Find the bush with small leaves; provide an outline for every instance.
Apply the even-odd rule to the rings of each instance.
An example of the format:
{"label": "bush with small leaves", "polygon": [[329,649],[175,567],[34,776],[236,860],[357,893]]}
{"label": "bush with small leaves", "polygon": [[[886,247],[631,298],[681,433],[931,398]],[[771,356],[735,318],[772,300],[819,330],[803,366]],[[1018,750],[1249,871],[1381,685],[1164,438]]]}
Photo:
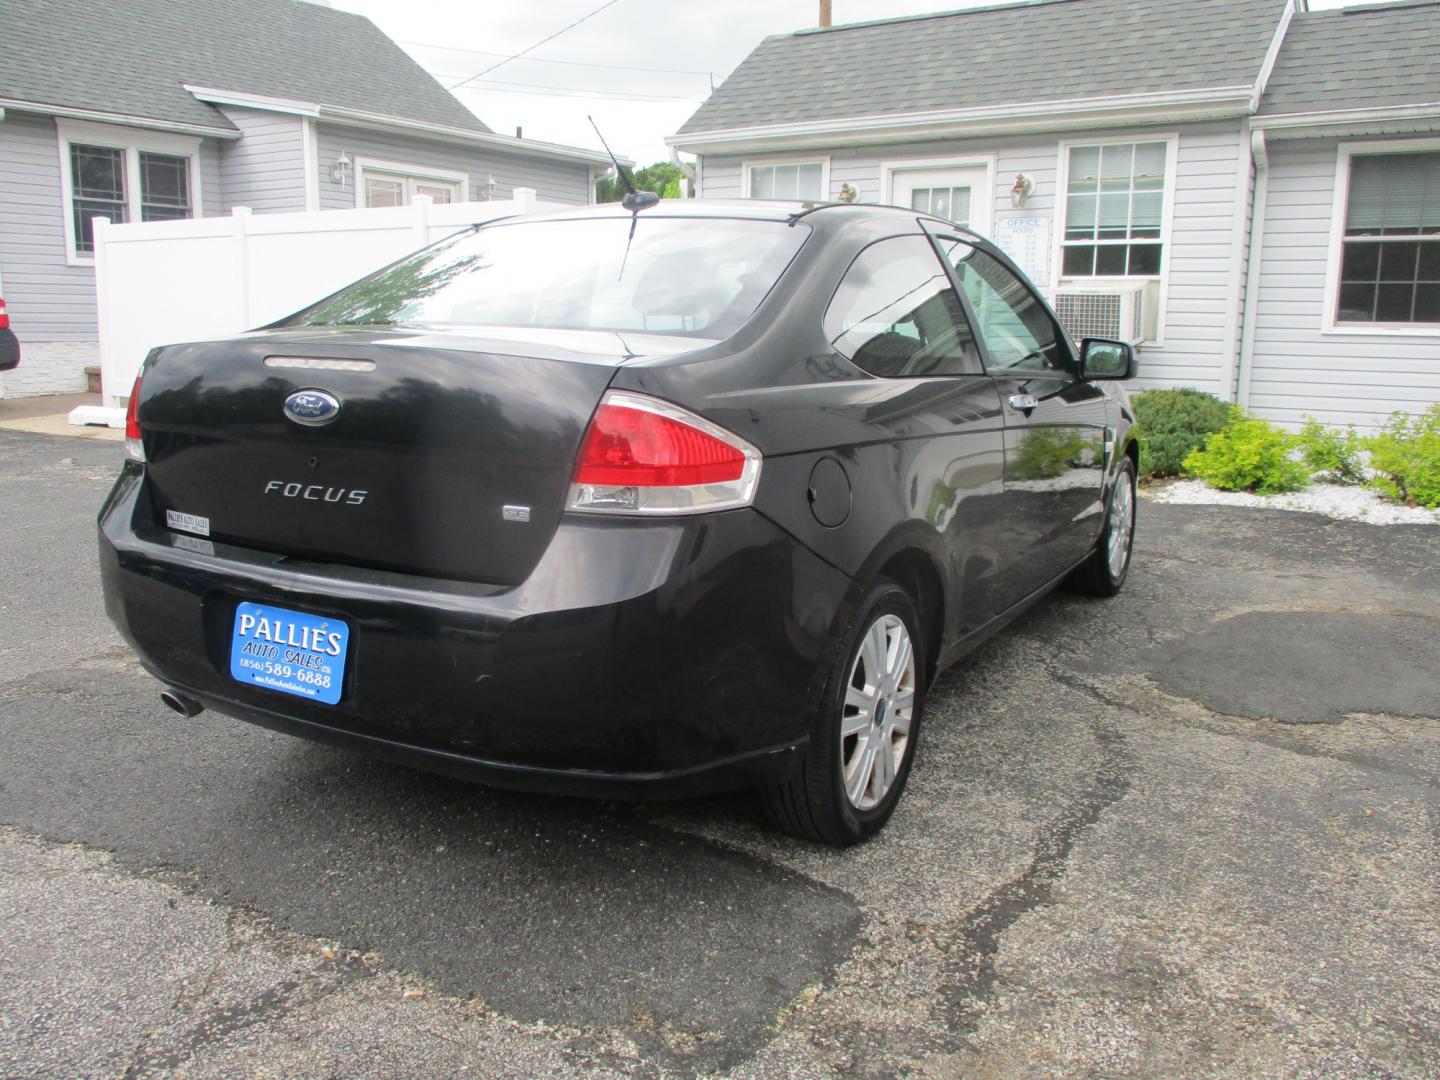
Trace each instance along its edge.
{"label": "bush with small leaves", "polygon": [[1359,484],[1365,482],[1366,474],[1360,458],[1363,441],[1353,427],[1342,430],[1325,426],[1313,417],[1307,415],[1298,439],[1301,457],[1311,474],[1328,481],[1341,484]]}
{"label": "bush with small leaves", "polygon": [[1296,437],[1260,419],[1248,417],[1238,408],[1231,408],[1229,422],[1225,428],[1208,436],[1203,447],[1192,451],[1183,462],[1185,471],[1220,489],[1271,494],[1301,490],[1307,485],[1308,475],[1305,466],[1290,455],[1296,444]]}
{"label": "bush with small leaves", "polygon": [[1186,455],[1203,445],[1206,436],[1224,428],[1229,418],[1228,406],[1212,394],[1192,389],[1147,389],[1131,396],[1141,439],[1140,476],[1145,477],[1164,477],[1180,475]]}
{"label": "bush with small leaves", "polygon": [[1389,498],[1434,509],[1440,507],[1440,403],[1436,403],[1418,418],[1401,412],[1394,413],[1380,433],[1362,441],[1370,453],[1370,465],[1375,474],[1372,485]]}

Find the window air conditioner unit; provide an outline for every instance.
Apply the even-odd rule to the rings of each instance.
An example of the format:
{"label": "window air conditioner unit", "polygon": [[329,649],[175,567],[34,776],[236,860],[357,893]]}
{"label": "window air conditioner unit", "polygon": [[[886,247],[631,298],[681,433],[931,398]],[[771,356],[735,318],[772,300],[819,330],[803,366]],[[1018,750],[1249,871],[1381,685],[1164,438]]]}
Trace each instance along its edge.
{"label": "window air conditioner unit", "polygon": [[1055,310],[1062,324],[1077,343],[1084,338],[1100,338],[1123,341],[1136,345],[1156,338],[1158,282],[1109,286],[1066,284],[1058,288],[1055,300]]}

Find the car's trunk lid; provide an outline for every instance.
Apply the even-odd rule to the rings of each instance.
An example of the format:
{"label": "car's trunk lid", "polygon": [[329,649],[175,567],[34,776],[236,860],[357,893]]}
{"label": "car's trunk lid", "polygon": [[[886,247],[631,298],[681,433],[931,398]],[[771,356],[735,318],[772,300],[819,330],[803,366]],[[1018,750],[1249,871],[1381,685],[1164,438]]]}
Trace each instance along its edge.
{"label": "car's trunk lid", "polygon": [[[158,525],[298,558],[507,585],[523,581],[547,546],[563,512],[579,440],[617,365],[642,350],[651,355],[696,348],[693,339],[647,339],[640,345],[598,332],[450,333],[388,330],[291,330],[167,348],[153,358],[144,375],[139,417],[144,436],[150,490]],[[286,411],[287,397],[306,389],[324,391],[340,405],[332,419],[316,425],[299,422]]]}

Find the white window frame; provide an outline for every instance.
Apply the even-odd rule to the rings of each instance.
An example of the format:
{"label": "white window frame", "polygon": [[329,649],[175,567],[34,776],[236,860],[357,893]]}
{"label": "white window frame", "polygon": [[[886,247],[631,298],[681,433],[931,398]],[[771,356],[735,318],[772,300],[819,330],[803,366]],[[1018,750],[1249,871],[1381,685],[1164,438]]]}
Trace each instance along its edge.
{"label": "white window frame", "polygon": [[67,265],[93,267],[96,261],[93,254],[77,253],[73,206],[73,180],[70,149],[71,145],[98,146],[120,150],[124,153],[125,191],[128,223],[138,223],[142,221],[140,154],[146,152],[186,158],[188,162],[188,177],[192,219],[203,215],[200,158],[201,137],[82,121],[56,119],[56,127],[62,194],[62,209]]}
{"label": "white window frame", "polygon": [[1323,335],[1440,338],[1440,324],[1388,323],[1340,323],[1336,320],[1344,243],[1345,222],[1348,211],[1352,159],[1357,156],[1425,152],[1440,152],[1440,138],[1383,140],[1341,143],[1338,147],[1331,222],[1327,255],[1324,300],[1320,331]]}
{"label": "white window frame", "polygon": [[[997,205],[997,193],[995,189],[997,166],[996,154],[958,158],[931,158],[881,162],[881,185],[880,202],[885,205],[894,204],[894,180],[896,172],[975,168],[985,167],[986,171],[986,190],[983,225],[971,224],[971,228],[987,237],[991,236],[994,227]],[[972,220],[975,217],[972,206]]]}
{"label": "white window frame", "polygon": [[[1058,142],[1055,199],[1056,225],[1052,242],[1052,286],[1046,291],[1051,303],[1064,286],[1110,286],[1158,282],[1155,338],[1143,343],[1148,348],[1162,348],[1165,344],[1170,275],[1173,258],[1173,222],[1178,170],[1179,132],[1144,134],[1132,132],[1062,141]],[[1160,275],[1122,275],[1067,277],[1063,272],[1068,194],[1069,159],[1072,147],[1163,142],[1167,143],[1166,170],[1162,202],[1162,216],[1159,242],[1163,245]]]}
{"label": "white window frame", "polygon": [[821,188],[820,201],[830,201],[830,157],[826,155],[791,155],[782,157],[767,157],[743,160],[741,164],[741,197],[747,199],[751,198],[751,167],[761,167],[785,165],[821,165]]}
{"label": "white window frame", "polygon": [[365,175],[367,171],[390,174],[404,178],[407,183],[407,198],[412,198],[409,192],[410,185],[413,181],[447,183],[456,185],[458,193],[457,202],[470,202],[469,189],[470,176],[465,172],[356,156],[354,160],[356,208],[365,208]]}

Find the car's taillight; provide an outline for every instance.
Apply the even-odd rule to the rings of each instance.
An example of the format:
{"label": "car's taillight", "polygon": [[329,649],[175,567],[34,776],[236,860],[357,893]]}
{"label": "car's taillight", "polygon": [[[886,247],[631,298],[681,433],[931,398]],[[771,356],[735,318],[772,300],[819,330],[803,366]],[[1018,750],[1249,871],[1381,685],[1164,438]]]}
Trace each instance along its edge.
{"label": "car's taillight", "polygon": [[569,508],[577,511],[663,515],[698,513],[746,506],[752,501],[763,459],[758,449],[732,433],[684,409],[661,400],[622,391],[611,391],[604,396],[584,436],[571,487]]}
{"label": "car's taillight", "polygon": [[10,324],[7,307],[3,299],[0,299],[0,329],[8,329]]}
{"label": "car's taillight", "polygon": [[130,460],[143,463],[145,459],[141,430],[138,420],[138,408],[141,386],[141,375],[137,375],[127,404],[125,432],[125,455]]}

